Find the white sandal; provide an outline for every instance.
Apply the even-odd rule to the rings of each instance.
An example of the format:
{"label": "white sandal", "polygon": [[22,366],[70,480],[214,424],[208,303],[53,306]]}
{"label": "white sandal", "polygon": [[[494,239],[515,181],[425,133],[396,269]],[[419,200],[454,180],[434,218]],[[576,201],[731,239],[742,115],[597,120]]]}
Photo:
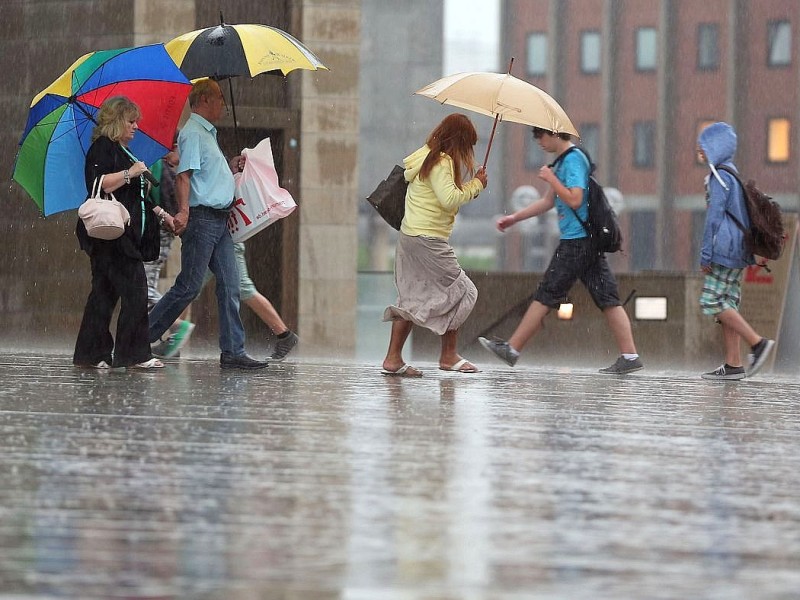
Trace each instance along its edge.
{"label": "white sandal", "polygon": [[140,363],[133,365],[129,368],[146,370],[153,369],[164,368],[164,363],[157,358],[151,358],[150,360]]}

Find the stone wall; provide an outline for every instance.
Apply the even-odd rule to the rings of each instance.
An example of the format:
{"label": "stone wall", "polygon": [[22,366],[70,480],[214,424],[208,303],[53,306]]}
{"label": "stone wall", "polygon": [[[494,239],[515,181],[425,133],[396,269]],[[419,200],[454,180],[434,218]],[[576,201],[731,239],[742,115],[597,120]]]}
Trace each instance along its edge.
{"label": "stone wall", "polygon": [[324,57],[330,72],[314,77],[304,72],[302,82],[302,110],[301,139],[302,155],[300,196],[302,203],[300,215],[299,315],[300,337],[307,341],[304,352],[350,356],[355,352],[355,323],[357,296],[356,274],[357,254],[357,212],[360,34],[360,0],[302,0],[304,42]]}

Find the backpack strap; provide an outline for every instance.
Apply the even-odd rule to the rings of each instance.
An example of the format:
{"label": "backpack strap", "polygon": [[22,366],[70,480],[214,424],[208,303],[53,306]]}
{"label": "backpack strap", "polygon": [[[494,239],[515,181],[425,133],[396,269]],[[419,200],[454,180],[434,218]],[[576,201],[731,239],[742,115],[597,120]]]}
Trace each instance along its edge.
{"label": "backpack strap", "polygon": [[[584,156],[589,164],[589,172],[588,177],[590,179],[595,169],[595,166],[590,157],[586,151],[574,145],[572,145],[558,156],[548,167],[552,169],[557,168],[570,152],[575,151],[581,152]],[[576,210],[569,206],[568,206],[589,236],[590,232],[588,222],[581,219]],[[589,182],[587,178],[587,184],[585,189],[588,191]]]}
{"label": "backpack strap", "polygon": [[[736,181],[742,191],[743,195],[746,194],[745,186],[736,172],[732,169],[723,165],[719,165],[716,169],[722,170],[730,174]],[[731,212],[726,208],[725,212],[739,229],[744,233],[748,231],[738,217]],[[748,212],[747,203],[745,198],[744,207],[746,212]]]}

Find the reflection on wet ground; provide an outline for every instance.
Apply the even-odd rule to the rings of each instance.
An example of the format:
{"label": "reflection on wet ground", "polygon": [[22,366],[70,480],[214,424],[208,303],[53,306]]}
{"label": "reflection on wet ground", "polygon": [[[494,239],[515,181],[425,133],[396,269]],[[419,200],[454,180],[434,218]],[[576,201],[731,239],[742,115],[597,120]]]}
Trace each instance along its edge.
{"label": "reflection on wet ground", "polygon": [[800,595],[800,379],[768,377],[728,384],[701,381],[695,374],[645,371],[622,379],[579,369],[510,369],[489,365],[478,375],[444,373],[427,364],[426,377],[415,380],[381,377],[377,364],[290,362],[256,373],[221,372],[214,360],[176,361],[159,373],[76,371],[65,356],[0,355],[0,598],[383,599],[662,598],[787,599]]}

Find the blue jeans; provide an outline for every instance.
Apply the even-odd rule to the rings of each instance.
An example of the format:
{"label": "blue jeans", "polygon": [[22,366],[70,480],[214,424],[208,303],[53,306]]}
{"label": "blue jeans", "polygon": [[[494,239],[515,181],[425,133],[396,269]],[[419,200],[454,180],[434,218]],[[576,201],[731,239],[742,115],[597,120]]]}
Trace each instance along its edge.
{"label": "blue jeans", "polygon": [[224,353],[238,356],[244,354],[244,330],[239,314],[239,276],[235,258],[233,244],[227,227],[228,211],[199,206],[191,208],[187,227],[182,237],[181,270],[174,284],[150,312],[149,322],[150,342],[157,342],[183,311],[200,294],[206,270],[210,269],[215,277],[220,331],[219,338],[220,349]]}

